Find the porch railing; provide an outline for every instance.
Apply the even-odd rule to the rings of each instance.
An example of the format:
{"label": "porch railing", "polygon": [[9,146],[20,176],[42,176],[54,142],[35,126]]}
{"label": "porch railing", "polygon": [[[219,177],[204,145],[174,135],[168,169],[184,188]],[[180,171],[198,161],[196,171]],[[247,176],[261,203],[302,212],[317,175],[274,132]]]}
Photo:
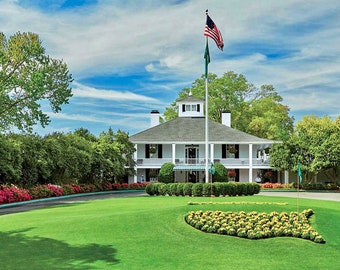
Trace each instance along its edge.
{"label": "porch railing", "polygon": [[[169,162],[173,162],[173,158],[144,158],[142,159],[138,159],[136,160],[137,166],[143,167],[152,166],[160,166],[165,163]],[[218,159],[214,159],[213,163],[219,162],[226,166],[249,166],[249,158],[232,158]],[[175,165],[204,165],[205,163],[205,159],[203,158],[176,158],[175,161]],[[265,160],[260,159],[256,158],[253,158],[252,161],[253,166],[268,166],[269,164],[269,159]]]}

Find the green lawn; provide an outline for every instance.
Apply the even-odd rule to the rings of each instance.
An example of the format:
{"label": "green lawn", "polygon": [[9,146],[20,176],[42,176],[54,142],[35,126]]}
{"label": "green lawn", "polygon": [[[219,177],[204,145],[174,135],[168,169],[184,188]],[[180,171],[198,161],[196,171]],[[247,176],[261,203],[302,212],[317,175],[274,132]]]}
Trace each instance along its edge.
{"label": "green lawn", "polygon": [[[250,197],[203,198],[173,197],[151,197],[119,198],[70,204],[27,212],[0,216],[1,269],[147,269],[298,269],[339,269],[340,233],[340,204],[336,202],[299,199],[299,210],[312,208],[316,214],[311,218],[312,226],[326,239],[326,244],[317,244],[307,240],[286,237],[260,240],[251,240],[228,236],[203,233],[186,224],[183,217],[190,210],[255,211],[296,211],[296,199],[262,197],[257,195]],[[211,205],[188,205],[188,201],[206,201],[221,202],[225,201],[252,202],[286,202],[286,205],[268,204],[257,205],[253,204]]]}

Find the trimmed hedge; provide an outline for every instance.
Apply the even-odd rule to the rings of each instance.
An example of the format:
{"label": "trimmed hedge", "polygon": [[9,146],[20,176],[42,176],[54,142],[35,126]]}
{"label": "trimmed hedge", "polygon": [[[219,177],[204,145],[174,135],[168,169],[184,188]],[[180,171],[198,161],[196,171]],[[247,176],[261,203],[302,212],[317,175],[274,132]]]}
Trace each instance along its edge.
{"label": "trimmed hedge", "polygon": [[260,185],[256,183],[242,183],[226,182],[204,183],[167,183],[169,184],[154,182],[148,185],[145,190],[150,196],[157,195],[182,196],[189,196],[200,197],[217,196],[215,197],[224,196],[249,196],[260,193]]}

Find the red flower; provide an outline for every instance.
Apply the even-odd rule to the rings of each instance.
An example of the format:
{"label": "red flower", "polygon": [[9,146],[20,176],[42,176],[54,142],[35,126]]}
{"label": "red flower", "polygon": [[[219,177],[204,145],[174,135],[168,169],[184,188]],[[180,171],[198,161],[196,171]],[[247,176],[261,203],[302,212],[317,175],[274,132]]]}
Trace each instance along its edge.
{"label": "red flower", "polygon": [[228,177],[232,178],[236,177],[236,172],[232,170],[231,170],[229,171],[228,172]]}

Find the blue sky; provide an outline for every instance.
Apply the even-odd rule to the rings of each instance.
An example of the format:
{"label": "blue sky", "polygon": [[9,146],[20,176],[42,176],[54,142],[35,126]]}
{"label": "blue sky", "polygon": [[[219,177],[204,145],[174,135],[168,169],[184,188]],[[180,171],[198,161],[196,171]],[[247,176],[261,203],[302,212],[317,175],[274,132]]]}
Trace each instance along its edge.
{"label": "blue sky", "polygon": [[283,103],[290,107],[292,116],[298,121],[305,115],[315,114],[319,116],[328,115],[334,119],[339,115],[340,107],[340,6],[339,0],[260,0],[209,0],[167,0],[124,0],[0,0],[0,19],[1,31],[8,37],[17,32],[33,32],[38,33],[49,56],[65,60],[74,78],[73,95],[68,105],[63,105],[61,113],[55,114],[46,106],[44,110],[52,121],[46,128],[37,127],[33,130],[42,135],[56,131],[71,132],[82,127],[97,135],[111,127],[115,131],[119,129],[127,132],[131,135],[150,126],[150,111],[156,109],[162,113],[177,97],[179,91],[190,85],[203,74],[205,39],[203,35],[206,8],[222,33],[225,45],[223,53],[218,50],[212,40],[209,41],[211,60],[209,71],[219,76],[228,71],[244,74],[248,81],[259,87],[264,84],[272,84],[283,99]]}

